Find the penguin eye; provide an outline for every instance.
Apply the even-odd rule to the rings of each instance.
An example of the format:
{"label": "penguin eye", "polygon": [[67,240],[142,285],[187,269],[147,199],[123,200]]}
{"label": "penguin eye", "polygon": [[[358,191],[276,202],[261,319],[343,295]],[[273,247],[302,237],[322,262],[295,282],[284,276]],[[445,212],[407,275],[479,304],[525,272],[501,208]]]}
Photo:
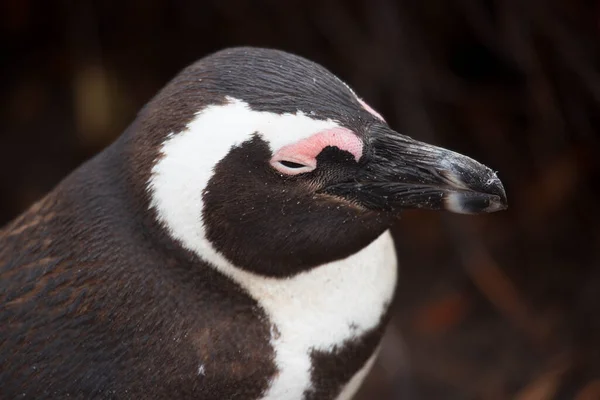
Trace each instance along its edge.
{"label": "penguin eye", "polygon": [[302,160],[297,160],[291,161],[288,159],[284,159],[276,158],[271,160],[271,164],[274,169],[283,174],[288,175],[296,175],[313,171],[316,167],[316,160]]}
{"label": "penguin eye", "polygon": [[282,160],[278,162],[284,166],[284,167],[292,169],[296,169],[305,167],[305,165],[289,161],[283,160]]}

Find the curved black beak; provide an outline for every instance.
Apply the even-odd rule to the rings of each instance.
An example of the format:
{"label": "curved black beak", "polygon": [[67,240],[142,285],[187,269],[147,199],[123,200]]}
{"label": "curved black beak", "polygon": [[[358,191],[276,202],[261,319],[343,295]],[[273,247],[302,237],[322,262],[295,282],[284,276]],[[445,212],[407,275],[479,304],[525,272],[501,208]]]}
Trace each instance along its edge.
{"label": "curved black beak", "polygon": [[494,171],[473,159],[456,152],[417,141],[409,137],[395,132],[386,126],[381,125],[373,128],[368,154],[364,156],[364,166],[352,181],[336,184],[325,189],[328,193],[348,198],[361,204],[368,208],[392,211],[414,208],[434,210],[447,210],[458,213],[471,214],[494,212],[508,208],[504,187]]}

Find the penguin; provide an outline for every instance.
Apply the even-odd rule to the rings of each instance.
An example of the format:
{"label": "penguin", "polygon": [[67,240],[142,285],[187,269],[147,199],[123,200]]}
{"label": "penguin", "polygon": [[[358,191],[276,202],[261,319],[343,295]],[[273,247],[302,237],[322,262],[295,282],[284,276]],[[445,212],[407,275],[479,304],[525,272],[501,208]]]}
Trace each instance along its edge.
{"label": "penguin", "polygon": [[472,214],[500,211],[508,207],[505,191],[495,172],[465,155],[418,141],[395,131],[345,83],[323,67],[300,56],[277,50],[245,47],[220,50],[187,67],[143,107],[131,125],[111,145],[72,172],[49,193],[0,231],[0,399],[99,399],[292,400],[351,399],[375,361],[396,289],[397,259],[389,229],[403,210],[414,208]]}

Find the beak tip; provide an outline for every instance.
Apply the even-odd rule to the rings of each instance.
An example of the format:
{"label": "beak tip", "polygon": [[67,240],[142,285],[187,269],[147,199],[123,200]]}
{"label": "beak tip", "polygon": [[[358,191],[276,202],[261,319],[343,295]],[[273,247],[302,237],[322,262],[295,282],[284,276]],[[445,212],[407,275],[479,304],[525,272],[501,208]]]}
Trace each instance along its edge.
{"label": "beak tip", "polygon": [[508,203],[507,199],[506,192],[502,183],[498,177],[496,173],[490,170],[491,176],[486,182],[484,186],[484,192],[487,193],[492,194],[497,196],[497,199],[492,203],[494,207],[488,211],[491,212],[504,210],[508,208]]}
{"label": "beak tip", "polygon": [[458,190],[448,193],[444,200],[445,208],[450,211],[463,214],[471,214],[490,213],[505,210],[508,208],[507,196],[503,185],[494,172],[490,170],[489,178],[482,181],[480,185],[469,185],[468,190]]}
{"label": "beak tip", "polygon": [[494,171],[481,163],[469,157],[453,151],[414,140],[409,137],[398,134],[387,127],[377,126],[373,129],[372,157],[362,175],[352,183],[340,186],[331,190],[356,198],[361,198],[363,203],[374,209],[397,210],[413,208],[433,210],[446,210],[457,213],[468,214],[490,213],[507,209],[507,196],[502,183]]}
{"label": "beak tip", "polygon": [[505,198],[503,199],[491,200],[490,202],[490,206],[484,211],[488,213],[507,210],[508,209],[508,205]]}

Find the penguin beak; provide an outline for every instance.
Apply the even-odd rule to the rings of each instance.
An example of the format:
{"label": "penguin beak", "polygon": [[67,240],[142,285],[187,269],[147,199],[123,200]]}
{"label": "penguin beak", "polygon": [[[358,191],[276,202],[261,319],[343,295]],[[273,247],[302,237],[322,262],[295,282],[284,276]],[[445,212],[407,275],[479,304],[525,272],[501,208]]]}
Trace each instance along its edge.
{"label": "penguin beak", "polygon": [[464,214],[487,213],[507,209],[507,200],[504,188],[494,171],[471,158],[455,152],[421,142],[395,132],[386,126],[372,127],[370,153],[366,155],[363,167],[352,181],[335,184],[325,189],[328,193],[347,198],[360,204],[367,208],[394,212],[404,209],[446,210]]}

